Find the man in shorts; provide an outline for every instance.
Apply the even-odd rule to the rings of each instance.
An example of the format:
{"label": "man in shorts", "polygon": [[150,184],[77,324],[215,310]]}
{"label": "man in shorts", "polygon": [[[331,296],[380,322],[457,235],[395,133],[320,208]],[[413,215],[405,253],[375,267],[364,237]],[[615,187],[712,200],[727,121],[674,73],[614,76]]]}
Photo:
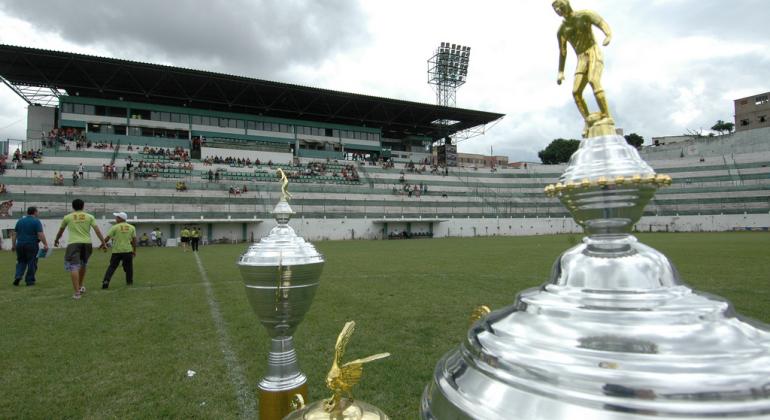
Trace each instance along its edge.
{"label": "man in shorts", "polygon": [[107,289],[114,273],[118,266],[122,263],[126,278],[126,284],[130,286],[133,284],[133,260],[136,255],[136,232],[135,227],[125,222],[129,216],[124,212],[114,213],[116,222],[107,233],[107,241],[112,241],[112,253],[109,265],[103,279],[102,285],[102,289]]}
{"label": "man in shorts", "polygon": [[187,245],[190,241],[190,231],[188,227],[186,226],[185,225],[181,231],[181,242],[184,253],[185,252],[187,251]]}
{"label": "man in shorts", "polygon": [[68,244],[65,251],[65,270],[70,272],[74,292],[73,299],[80,299],[82,294],[86,291],[84,284],[87,264],[92,251],[92,241],[90,233],[92,228],[101,243],[100,249],[106,249],[105,241],[99,229],[93,216],[83,211],[84,207],[84,201],[80,199],[75,199],[72,203],[73,212],[64,217],[61,224],[54,243],[55,248],[59,246],[59,241],[65,230],[68,229]]}

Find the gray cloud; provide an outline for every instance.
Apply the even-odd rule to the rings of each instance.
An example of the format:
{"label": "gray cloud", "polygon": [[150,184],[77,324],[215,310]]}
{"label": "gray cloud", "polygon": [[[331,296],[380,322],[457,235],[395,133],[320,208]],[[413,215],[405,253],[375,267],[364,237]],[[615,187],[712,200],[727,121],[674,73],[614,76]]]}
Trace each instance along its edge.
{"label": "gray cloud", "polygon": [[80,45],[99,47],[111,52],[115,57],[143,61],[164,61],[176,65],[233,73],[246,76],[281,80],[285,71],[294,65],[311,65],[319,63],[339,50],[353,48],[367,41],[366,17],[355,0],[216,0],[205,2],[194,0],[165,1],[141,0],[120,3],[96,0],[58,1],[3,0],[0,7],[6,14],[26,21],[41,31],[57,32],[64,40]]}

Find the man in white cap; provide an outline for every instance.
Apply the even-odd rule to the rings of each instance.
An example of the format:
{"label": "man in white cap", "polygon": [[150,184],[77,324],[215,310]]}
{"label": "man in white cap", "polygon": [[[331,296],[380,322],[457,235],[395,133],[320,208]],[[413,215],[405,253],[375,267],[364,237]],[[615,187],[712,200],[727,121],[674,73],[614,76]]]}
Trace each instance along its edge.
{"label": "man in white cap", "polygon": [[129,216],[124,212],[113,213],[116,222],[108,232],[106,236],[106,242],[112,241],[112,253],[109,266],[104,276],[102,284],[102,289],[107,289],[114,272],[121,263],[126,276],[126,285],[133,285],[133,259],[136,255],[136,232],[135,227],[125,222]]}

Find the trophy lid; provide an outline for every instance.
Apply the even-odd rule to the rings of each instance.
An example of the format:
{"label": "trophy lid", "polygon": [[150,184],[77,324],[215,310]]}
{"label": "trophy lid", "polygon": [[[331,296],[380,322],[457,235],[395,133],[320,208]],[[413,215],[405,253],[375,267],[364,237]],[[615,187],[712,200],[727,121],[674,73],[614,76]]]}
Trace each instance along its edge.
{"label": "trophy lid", "polygon": [[[737,316],[729,302],[720,298],[695,292],[681,281],[673,264],[661,253],[625,233],[657,187],[667,182],[616,182],[564,188],[556,194],[590,234],[578,245],[567,251],[555,262],[549,283],[520,293],[513,305],[493,312],[474,324],[461,348],[441,359],[421,404],[423,419],[493,419],[508,418],[534,420],[584,418],[600,420],[646,418],[652,416],[659,419],[733,417],[752,419],[770,419],[770,327]],[[645,167],[622,162],[606,162],[612,155],[599,153],[595,159],[574,158],[562,180],[581,178],[592,168],[604,168],[598,179],[640,171]],[[636,151],[615,135],[584,139],[583,152],[613,148],[629,148],[618,155],[634,157]]]}
{"label": "trophy lid", "polygon": [[319,264],[324,262],[324,258],[311,243],[305,241],[302,237],[298,236],[292,227],[288,224],[294,212],[286,200],[282,198],[275,207],[272,213],[278,225],[272,229],[267,237],[262,238],[259,242],[252,244],[239,260],[239,266],[289,266],[309,264]]}

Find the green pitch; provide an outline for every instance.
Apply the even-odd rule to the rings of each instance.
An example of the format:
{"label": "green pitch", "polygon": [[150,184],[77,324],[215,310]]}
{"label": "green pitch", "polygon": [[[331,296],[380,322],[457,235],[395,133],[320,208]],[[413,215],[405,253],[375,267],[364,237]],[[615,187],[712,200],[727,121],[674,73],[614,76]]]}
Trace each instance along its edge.
{"label": "green pitch", "polygon": [[[255,407],[256,383],[264,372],[268,340],[246,300],[236,261],[246,245],[202,247],[199,255],[210,285],[201,276],[194,254],[176,249],[141,248],[136,261],[135,286],[126,287],[121,269],[116,272],[109,291],[98,290],[109,257],[99,252],[92,257],[86,282],[88,291],[81,301],[73,301],[70,283],[63,269],[61,250],[41,263],[37,287],[11,286],[15,257],[9,252],[0,253],[0,397],[0,418],[234,418]],[[546,282],[553,262],[578,236],[529,237],[427,240],[323,242],[316,244],[328,259],[316,299],[295,337],[301,366],[309,378],[310,400],[328,397],[323,381],[329,367],[337,333],[348,319],[357,321],[357,330],[349,344],[347,357],[351,359],[388,350],[392,357],[367,365],[355,395],[386,410],[394,420],[417,417],[419,399],[438,359],[462,341],[471,310],[480,303],[496,308],[511,304],[517,292]],[[731,299],[741,314],[770,323],[770,291],[768,287],[770,235],[765,233],[731,233],[723,234],[640,234],[640,240],[664,252],[677,266],[683,278],[695,288]]]}

